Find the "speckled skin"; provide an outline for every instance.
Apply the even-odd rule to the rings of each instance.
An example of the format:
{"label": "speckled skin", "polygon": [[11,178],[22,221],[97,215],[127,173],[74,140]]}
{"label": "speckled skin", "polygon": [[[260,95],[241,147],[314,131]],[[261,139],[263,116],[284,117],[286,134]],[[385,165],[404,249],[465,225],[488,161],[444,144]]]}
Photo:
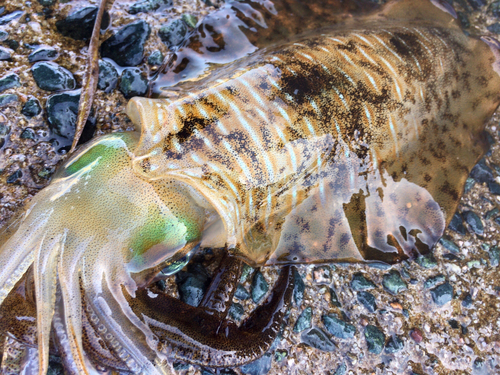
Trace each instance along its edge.
{"label": "speckled skin", "polygon": [[[254,265],[380,259],[391,262],[433,247],[455,209],[468,172],[484,151],[483,126],[500,102],[496,55],[485,42],[465,37],[450,16],[427,2],[403,2],[388,5],[383,12],[336,29],[264,51],[214,72],[197,90],[175,101],[133,98],[127,111],[142,133],[96,139],[65,165],[48,188],[41,192],[17,221],[2,233],[0,256],[0,302],[4,301],[33,262],[38,340],[41,375],[47,370],[50,328],[54,317],[61,317],[60,344],[75,373],[91,373],[88,356],[112,368],[126,367],[132,373],[158,374],[171,353],[190,362],[212,366],[239,365],[265,352],[270,342],[264,327],[271,321],[274,333],[281,317],[274,321],[270,315],[283,314],[292,284],[278,281],[276,298],[272,297],[264,318],[255,313],[240,329],[214,338],[212,329],[225,314],[210,320],[208,332],[201,332],[195,318],[173,318],[172,301],[153,297],[143,289],[161,263],[182,256],[196,246],[227,246],[230,253]],[[244,350],[236,362],[228,362],[226,354],[242,346],[236,334],[252,333],[252,346],[261,350]],[[91,328],[107,343],[101,352]],[[209,299],[201,309],[211,310],[215,304]],[[232,284],[227,280],[216,288]],[[290,279],[290,269],[282,277]],[[162,308],[171,313],[158,314]]]}

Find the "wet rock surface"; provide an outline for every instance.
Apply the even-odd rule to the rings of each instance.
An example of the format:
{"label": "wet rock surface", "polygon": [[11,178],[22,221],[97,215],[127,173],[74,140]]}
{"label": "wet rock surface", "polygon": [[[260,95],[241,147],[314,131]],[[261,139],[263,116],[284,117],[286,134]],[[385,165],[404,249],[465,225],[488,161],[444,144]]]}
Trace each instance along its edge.
{"label": "wet rock surface", "polygon": [[98,83],[97,85],[98,89],[102,90],[107,93],[111,92],[116,88],[119,78],[118,73],[115,67],[110,62],[103,60],[99,60],[99,70]]}
{"label": "wet rock surface", "polygon": [[143,75],[140,69],[136,68],[127,68],[123,70],[120,81],[119,88],[125,98],[130,98],[134,96],[143,96],[147,93],[148,87],[148,82],[147,78]]}
{"label": "wet rock surface", "polygon": [[71,90],[75,88],[76,82],[71,72],[55,63],[51,62],[39,62],[34,64],[31,70],[34,80],[40,89],[48,91],[56,91]]}
{"label": "wet rock surface", "polygon": [[28,60],[30,63],[34,63],[40,61],[49,61],[53,60],[57,58],[59,54],[55,48],[47,47],[40,47],[33,52],[28,56]]}
{"label": "wet rock surface", "polygon": [[[98,10],[98,7],[94,6],[88,6],[73,11],[65,18],[56,22],[57,30],[63,35],[78,40],[86,40],[90,39]],[[103,19],[101,25],[101,30],[105,30],[109,25],[110,20],[109,13],[105,11],[103,15]]]}

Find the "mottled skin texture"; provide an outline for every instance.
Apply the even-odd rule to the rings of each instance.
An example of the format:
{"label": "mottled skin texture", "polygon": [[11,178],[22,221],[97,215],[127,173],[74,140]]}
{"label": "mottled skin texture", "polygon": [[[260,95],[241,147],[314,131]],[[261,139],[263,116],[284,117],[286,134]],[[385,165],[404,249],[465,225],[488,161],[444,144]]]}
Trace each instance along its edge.
{"label": "mottled skin texture", "polygon": [[[378,260],[393,262],[430,249],[436,243],[455,210],[466,176],[485,150],[483,125],[499,104],[500,81],[495,54],[485,42],[466,37],[449,14],[440,11],[426,1],[389,3],[382,13],[350,21],[337,28],[262,51],[211,73],[195,90],[176,100],[135,98],[129,102],[128,114],[142,132],[107,136],[94,140],[64,165],[48,188],[43,190],[9,230],[0,233],[0,302],[9,306],[26,271],[32,264],[41,375],[47,370],[50,332],[53,322],[61,352],[69,373],[89,373],[92,362],[134,373],[158,374],[164,360],[175,358],[206,366],[236,366],[262,356],[274,339],[288,306],[293,285],[291,263]],[[147,285],[162,264],[180,258],[197,246],[226,247],[231,256],[223,262],[202,304],[197,309],[153,292]],[[241,260],[253,265],[286,264],[270,297],[239,327],[225,319],[238,277]],[[20,335],[24,330],[10,317],[12,329]]]}

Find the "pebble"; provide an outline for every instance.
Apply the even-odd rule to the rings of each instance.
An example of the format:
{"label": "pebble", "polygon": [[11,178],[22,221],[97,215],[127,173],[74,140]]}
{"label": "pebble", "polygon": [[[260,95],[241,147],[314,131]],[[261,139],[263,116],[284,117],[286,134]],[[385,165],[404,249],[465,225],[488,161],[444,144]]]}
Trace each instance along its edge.
{"label": "pebble", "polygon": [[264,296],[265,296],[269,289],[269,285],[260,271],[261,270],[257,270],[254,275],[251,286],[251,293],[252,299],[254,303],[259,303]]}
{"label": "pebble", "polygon": [[244,309],[242,305],[239,303],[233,303],[229,309],[228,312],[229,316],[234,320],[239,322],[244,313]]}
{"label": "pebble", "polygon": [[19,169],[18,169],[9,176],[6,180],[7,183],[12,184],[16,182],[18,182],[16,181],[22,177],[22,175],[23,175],[21,170]]}
{"label": "pebble", "polygon": [[117,71],[115,67],[110,62],[103,60],[99,60],[98,65],[99,63],[99,70],[98,83],[97,85],[98,89],[102,90],[107,93],[111,92],[116,88],[118,81],[119,76]]}
{"label": "pebble", "polygon": [[493,246],[489,251],[489,257],[490,265],[493,267],[498,267],[498,266],[500,262],[500,249],[497,247],[499,246]]}
{"label": "pebble", "polygon": [[466,180],[465,184],[464,191],[465,194],[469,192],[473,187],[475,184],[476,183],[474,179],[470,177],[469,176]]}
{"label": "pebble", "polygon": [[431,295],[434,302],[436,304],[439,306],[442,306],[451,301],[453,297],[453,288],[451,284],[447,282],[446,282],[431,289]]}
{"label": "pebble", "polygon": [[31,64],[32,63],[40,61],[48,61],[56,59],[58,57],[58,53],[56,49],[49,47],[44,46],[39,48],[33,52],[28,56],[28,60]]}
{"label": "pebble", "polygon": [[297,270],[294,270],[294,280],[293,299],[294,301],[296,306],[301,306],[302,303],[304,298],[305,285],[303,280],[301,276]]}
{"label": "pebble", "polygon": [[353,338],[356,332],[356,329],[354,325],[346,323],[345,321],[341,320],[335,315],[323,315],[322,318],[323,323],[328,332],[337,337],[343,339],[349,339]]}
{"label": "pebble", "polygon": [[330,301],[330,305],[333,306],[337,307],[341,307],[341,305],[338,299],[336,292],[330,287],[329,289]]}
{"label": "pebble", "polygon": [[473,368],[478,371],[482,370],[484,366],[485,363],[483,359],[479,357],[475,359],[473,363]]}
{"label": "pebble", "polygon": [[163,53],[159,50],[154,50],[149,56],[147,61],[148,65],[153,66],[158,66],[162,64],[165,57],[164,57]]}
{"label": "pebble", "polygon": [[427,253],[429,254],[419,255],[415,260],[417,264],[426,269],[431,269],[437,266],[437,262],[433,254],[431,253]]}
{"label": "pebble", "polygon": [[[65,19],[56,22],[56,29],[63,35],[78,40],[87,40],[91,38],[94,25],[98,10],[98,6],[88,6],[69,13]],[[101,24],[101,30],[104,30],[108,28],[110,21],[109,13],[105,10]]]}
{"label": "pebble", "polygon": [[372,313],[376,311],[377,310],[377,306],[376,304],[374,295],[369,292],[365,291],[362,291],[357,293],[357,298],[360,303],[370,312]]}
{"label": "pebble", "polygon": [[340,364],[332,375],[345,375],[347,371],[347,366],[344,362]]}
{"label": "pebble", "polygon": [[173,0],[140,0],[131,5],[128,10],[128,13],[133,14],[147,12],[156,10],[161,7],[171,7],[173,4]]}
{"label": "pebble", "polygon": [[45,7],[49,7],[55,4],[56,2],[56,0],[38,0],[38,1],[41,5]]}
{"label": "pebble", "polygon": [[486,161],[483,157],[472,169],[470,175],[470,177],[477,181],[479,183],[487,183],[493,180],[493,173],[491,168],[486,165]]}
{"label": "pebble", "polygon": [[396,270],[391,270],[391,271],[383,275],[383,279],[382,284],[385,289],[394,295],[398,294],[398,293],[407,289],[407,284],[401,277],[400,273]]}
{"label": "pebble", "polygon": [[12,12],[0,17],[0,25],[4,25],[10,23],[10,22],[19,18],[20,18],[23,13],[23,11],[19,11],[21,10]]}
{"label": "pebble", "polygon": [[439,241],[446,249],[455,254],[460,252],[460,249],[458,245],[457,245],[451,240],[445,236],[443,236]]}
{"label": "pebble", "polygon": [[121,66],[136,66],[142,62],[144,55],[144,45],[150,34],[150,26],[143,20],[139,20],[122,27],[112,36],[102,43],[101,50],[101,57],[106,57],[111,59]]}
{"label": "pebble", "polygon": [[385,336],[383,332],[377,327],[373,325],[367,325],[365,328],[364,334],[368,347],[368,351],[375,354],[380,354],[384,348],[385,342]]}
{"label": "pebble", "polygon": [[3,61],[11,59],[11,50],[8,49],[4,47],[0,47],[0,61]]}
{"label": "pebble", "polygon": [[463,213],[462,211],[462,216],[473,231],[475,233],[479,235],[483,235],[484,231],[484,226],[481,219],[477,214],[472,211],[464,211]]}
{"label": "pebble", "polygon": [[197,24],[198,20],[196,16],[186,13],[184,13],[181,17],[182,20],[191,28],[195,28]]}
{"label": "pebble", "polygon": [[499,16],[500,18],[500,1],[493,1],[488,8],[488,12],[489,12],[494,16],[498,18]]}
{"label": "pebble", "polygon": [[203,266],[197,263],[189,263],[186,271],[181,271],[175,274],[175,278],[179,293],[180,299],[184,302],[192,306],[198,306],[201,301],[210,282],[209,275]]}
{"label": "pebble", "polygon": [[167,45],[170,49],[181,44],[185,37],[187,33],[188,29],[186,23],[181,19],[178,19],[171,21],[164,26],[159,29],[158,34],[163,42]]}
{"label": "pebble", "polygon": [[48,91],[56,91],[71,90],[75,88],[76,82],[71,72],[55,63],[51,62],[37,62],[32,66],[31,71],[34,79],[40,89]]}
{"label": "pebble", "polygon": [[444,282],[446,280],[444,275],[440,274],[432,277],[429,277],[424,283],[424,288],[429,289],[434,287],[439,284]]}
{"label": "pebble", "polygon": [[4,41],[4,44],[15,51],[19,48],[20,44],[18,41],[12,39],[8,39]]}
{"label": "pebble", "polygon": [[3,41],[7,39],[9,34],[5,31],[4,30],[0,30],[0,41]]}
{"label": "pebble", "polygon": [[252,362],[242,366],[240,368],[243,374],[252,375],[263,375],[268,373],[271,367],[272,363],[272,353],[265,353],[262,357]]}
{"label": "pebble", "polygon": [[325,351],[334,351],[336,348],[335,344],[331,341],[323,331],[318,328],[313,328],[309,330],[302,333],[301,338],[302,342],[307,345],[320,350]]}
{"label": "pebble", "polygon": [[130,98],[134,96],[143,96],[147,93],[148,89],[148,82],[146,77],[144,76],[139,68],[127,68],[123,70],[119,86],[119,88],[122,93],[126,98]]}
{"label": "pebble", "polygon": [[455,213],[450,222],[449,227],[452,230],[460,234],[464,235],[467,233],[464,225],[462,217],[459,213]]}
{"label": "pebble", "polygon": [[49,126],[53,133],[68,139],[72,140],[74,136],[80,96],[80,90],[74,90],[50,96],[46,104],[46,110],[48,118]]}
{"label": "pebble", "polygon": [[34,130],[30,128],[27,128],[23,130],[20,136],[21,139],[35,139],[35,134]]}
{"label": "pebble", "polygon": [[275,360],[276,362],[280,362],[284,360],[288,355],[288,351],[284,349],[277,349],[275,352]]}
{"label": "pebble", "polygon": [[0,78],[0,92],[2,92],[8,89],[18,87],[20,86],[20,82],[19,77],[18,75],[14,73],[10,73]]}
{"label": "pebble", "polygon": [[484,217],[488,220],[492,218],[492,217],[497,215],[500,211],[497,207],[496,207],[491,210],[487,211]]}
{"label": "pebble", "polygon": [[395,353],[401,351],[404,347],[404,343],[403,339],[399,336],[395,335],[392,335],[388,340],[385,346],[385,352],[390,354]]}
{"label": "pebble", "polygon": [[495,23],[491,25],[487,26],[487,30],[491,32],[496,34],[500,34],[500,23],[498,22]]}
{"label": "pebble", "polygon": [[494,181],[490,181],[488,184],[488,187],[491,193],[495,195],[500,195],[500,184]]}
{"label": "pebble", "polygon": [[325,265],[323,266],[315,267],[313,270],[313,278],[315,283],[322,284],[330,284],[332,280],[332,270],[329,266]]}
{"label": "pebble", "polygon": [[312,308],[308,305],[302,312],[299,317],[298,317],[293,329],[294,332],[298,333],[310,328],[311,328],[312,312]]}
{"label": "pebble", "polygon": [[417,344],[422,342],[423,338],[423,334],[421,330],[418,328],[413,328],[410,332],[410,336]]}
{"label": "pebble", "polygon": [[3,94],[5,95],[0,95],[0,108],[7,106],[11,104],[16,103],[20,100],[19,99],[18,95],[14,94]]}
{"label": "pebble", "polygon": [[463,299],[462,302],[462,306],[468,308],[472,306],[472,295],[471,297],[470,293],[467,293]]}
{"label": "pebble", "polygon": [[351,288],[356,291],[364,291],[369,290],[375,288],[375,284],[370,280],[366,278],[363,274],[359,272],[354,274],[351,281]]}

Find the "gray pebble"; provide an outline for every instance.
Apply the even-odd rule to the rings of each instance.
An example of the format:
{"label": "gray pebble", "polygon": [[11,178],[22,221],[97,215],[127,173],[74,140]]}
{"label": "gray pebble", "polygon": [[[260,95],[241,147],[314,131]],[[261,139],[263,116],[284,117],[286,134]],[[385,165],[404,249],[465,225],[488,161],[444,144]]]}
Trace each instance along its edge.
{"label": "gray pebble", "polygon": [[323,331],[317,328],[313,328],[308,331],[303,332],[301,336],[302,342],[311,347],[324,351],[334,351],[336,348],[335,344],[331,341]]}
{"label": "gray pebble", "polygon": [[377,306],[376,304],[374,295],[369,292],[365,291],[362,291],[357,293],[357,298],[358,300],[368,311],[373,313],[377,310]]}
{"label": "gray pebble", "polygon": [[126,98],[130,98],[134,96],[143,96],[147,93],[148,87],[148,83],[147,79],[138,68],[127,68],[123,70],[119,86],[119,88],[122,93]]}
{"label": "gray pebble", "polygon": [[402,291],[407,290],[407,285],[405,281],[401,277],[400,273],[396,270],[391,270],[390,272],[383,275],[383,279],[382,283],[384,288],[392,294],[395,295]]}
{"label": "gray pebble", "polygon": [[362,291],[369,290],[375,288],[375,284],[370,280],[365,277],[362,273],[355,273],[352,278],[351,283],[351,288],[356,291]]}
{"label": "gray pebble", "polygon": [[32,66],[31,71],[34,79],[40,89],[48,91],[58,91],[71,90],[75,88],[76,82],[71,72],[55,63],[51,62],[37,62]]}
{"label": "gray pebble", "polygon": [[452,285],[447,282],[446,282],[432,289],[431,290],[431,295],[433,300],[437,305],[442,306],[451,301],[453,297],[453,289]]}
{"label": "gray pebble", "polygon": [[261,270],[257,270],[253,278],[252,283],[252,287],[251,291],[252,299],[255,303],[259,303],[261,300],[266,294],[268,292],[269,286],[267,282],[264,277],[260,271]]}
{"label": "gray pebble", "polygon": [[364,334],[368,347],[368,351],[375,354],[380,354],[384,348],[385,342],[385,336],[383,332],[377,327],[373,325],[366,325]]}
{"label": "gray pebble", "polygon": [[8,89],[18,87],[20,86],[20,82],[19,77],[18,75],[14,73],[10,73],[0,78],[0,92],[2,92]]}
{"label": "gray pebble", "polygon": [[312,312],[312,308],[308,305],[302,312],[297,319],[297,320],[294,326],[293,331],[297,333],[305,330],[311,328]]}
{"label": "gray pebble", "polygon": [[354,337],[356,330],[355,326],[347,323],[342,320],[338,319],[338,317],[334,315],[323,315],[322,320],[324,324],[327,331],[336,337],[343,339],[350,339]]}

